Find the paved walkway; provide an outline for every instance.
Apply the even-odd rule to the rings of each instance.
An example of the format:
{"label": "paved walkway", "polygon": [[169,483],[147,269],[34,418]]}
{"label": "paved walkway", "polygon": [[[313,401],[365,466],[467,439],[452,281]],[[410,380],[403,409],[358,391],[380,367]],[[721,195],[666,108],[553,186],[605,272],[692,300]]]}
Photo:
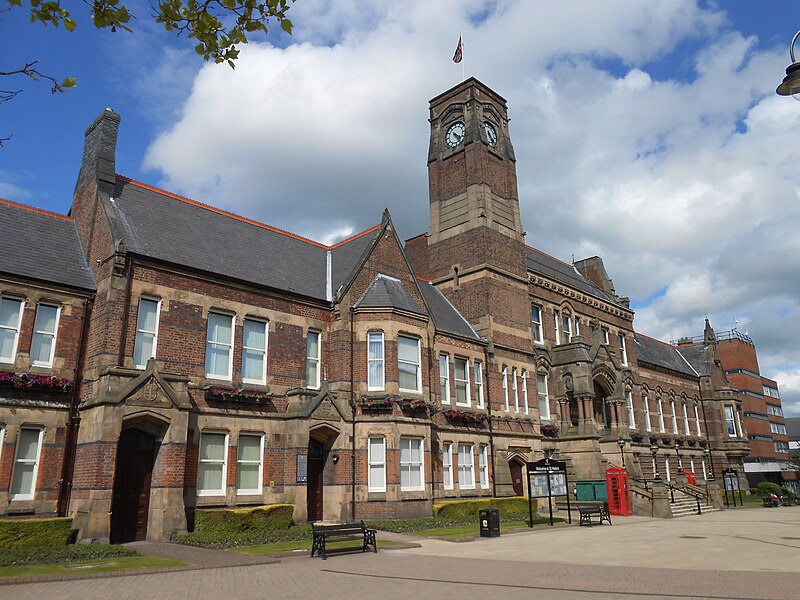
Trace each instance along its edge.
{"label": "paved walkway", "polygon": [[[305,557],[282,559],[280,563],[221,568],[211,566],[216,559],[203,554],[207,569],[97,579],[0,586],[0,599],[31,600],[55,595],[61,600],[123,599],[209,599],[340,598],[394,600],[416,598],[480,600],[502,596],[504,600],[549,600],[647,597],[652,598],[685,598],[796,600],[800,595],[800,507],[772,509],[741,509],[669,521],[640,518],[616,519],[614,527],[539,529],[466,543],[457,543],[415,538],[423,547],[410,550],[383,550],[376,554],[342,554],[324,561]],[[138,548],[143,551],[170,549],[170,545],[143,545]]]}

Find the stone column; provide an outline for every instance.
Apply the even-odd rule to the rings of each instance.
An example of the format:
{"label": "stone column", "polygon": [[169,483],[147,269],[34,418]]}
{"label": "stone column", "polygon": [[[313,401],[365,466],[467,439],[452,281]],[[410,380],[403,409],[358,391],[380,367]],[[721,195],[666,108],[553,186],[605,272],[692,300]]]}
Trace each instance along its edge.
{"label": "stone column", "polygon": [[671,518],[672,516],[669,494],[668,490],[661,479],[656,479],[652,485],[652,494],[653,502],[652,507],[653,511],[652,516],[656,518]]}
{"label": "stone column", "polygon": [[711,479],[706,482],[706,491],[707,489],[709,503],[716,508],[724,511],[724,503],[720,491],[719,485],[715,479]]}

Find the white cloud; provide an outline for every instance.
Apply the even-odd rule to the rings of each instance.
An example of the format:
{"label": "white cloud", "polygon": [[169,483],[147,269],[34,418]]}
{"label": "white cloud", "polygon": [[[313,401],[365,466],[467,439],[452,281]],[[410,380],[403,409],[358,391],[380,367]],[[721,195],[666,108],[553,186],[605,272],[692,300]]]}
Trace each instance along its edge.
{"label": "white cloud", "polygon": [[[236,70],[208,65],[197,74],[178,120],[151,144],[144,166],[161,172],[164,187],[301,234],[329,241],[378,223],[383,207],[389,207],[401,234],[409,237],[427,229],[427,100],[460,80],[461,68],[450,61],[460,31],[464,33],[466,70],[508,98],[517,162],[522,215],[529,243],[562,258],[602,255],[619,293],[631,296],[638,307],[637,328],[658,338],[700,333],[705,313],[718,328],[731,328],[735,316],[750,321],[765,365],[786,364],[793,348],[781,333],[781,321],[798,321],[800,290],[798,172],[800,111],[797,104],[774,96],[773,89],[786,64],[785,50],[764,49],[761,41],[731,30],[724,13],[689,0],[580,2],[547,2],[456,0],[432,2],[302,0],[291,9],[296,28],[293,44],[285,48],[251,44],[243,50]],[[687,59],[694,69],[680,78],[665,78],[660,62]],[[671,54],[687,44],[701,48],[688,58]]]}

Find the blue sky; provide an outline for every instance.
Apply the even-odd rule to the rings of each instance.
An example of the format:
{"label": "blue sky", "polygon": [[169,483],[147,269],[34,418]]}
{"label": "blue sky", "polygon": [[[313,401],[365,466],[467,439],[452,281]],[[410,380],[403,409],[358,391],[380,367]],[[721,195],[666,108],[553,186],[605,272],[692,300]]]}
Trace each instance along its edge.
{"label": "blue sky", "polygon": [[800,414],[800,353],[794,332],[800,330],[800,264],[797,128],[800,124],[800,104],[773,94],[789,62],[788,44],[800,24],[800,3],[794,0],[696,2],[692,0],[524,1],[441,0],[437,2],[384,0],[299,0],[291,10],[296,35],[279,34],[246,47],[235,73],[226,66],[205,65],[193,52],[191,42],[160,30],[148,17],[148,3],[132,2],[135,34],[94,30],[82,2],[67,2],[80,24],[74,33],[29,24],[22,9],[0,13],[3,71],[37,58],[46,74],[78,77],[78,87],[64,95],[51,95],[45,82],[3,81],[3,88],[24,90],[15,100],[0,105],[0,136],[13,135],[0,152],[0,197],[67,213],[79,165],[85,127],[107,106],[123,116],[116,156],[118,173],[326,242],[373,225],[388,205],[401,234],[409,238],[427,227],[427,100],[460,81],[461,69],[450,61],[460,31],[464,34],[465,69],[508,98],[516,151],[522,213],[530,244],[565,260],[600,254],[620,293],[633,298],[638,329],[661,340],[700,334],[706,314],[720,331],[738,326],[756,339],[763,373],[779,380],[788,414]]}

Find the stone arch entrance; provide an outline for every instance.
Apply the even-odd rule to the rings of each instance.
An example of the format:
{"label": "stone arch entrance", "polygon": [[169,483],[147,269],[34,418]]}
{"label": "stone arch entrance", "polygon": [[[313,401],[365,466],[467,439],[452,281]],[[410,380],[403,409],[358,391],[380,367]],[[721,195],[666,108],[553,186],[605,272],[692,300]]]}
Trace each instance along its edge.
{"label": "stone arch entrance", "polygon": [[521,496],[525,495],[525,491],[524,478],[526,470],[525,464],[519,457],[514,457],[509,460],[509,468],[511,475],[513,491],[516,496]]}
{"label": "stone arch entrance", "polygon": [[609,398],[611,391],[604,386],[602,379],[595,379],[593,383],[594,385],[594,396],[593,405],[594,419],[600,428],[607,429],[611,429],[612,425],[612,407]]}
{"label": "stone arch entrance", "polygon": [[324,496],[326,473],[329,462],[338,463],[338,455],[331,456],[331,449],[339,434],[338,429],[327,424],[323,424],[311,429],[309,433],[307,474],[307,518],[309,522],[320,521],[324,520],[325,510]]}

